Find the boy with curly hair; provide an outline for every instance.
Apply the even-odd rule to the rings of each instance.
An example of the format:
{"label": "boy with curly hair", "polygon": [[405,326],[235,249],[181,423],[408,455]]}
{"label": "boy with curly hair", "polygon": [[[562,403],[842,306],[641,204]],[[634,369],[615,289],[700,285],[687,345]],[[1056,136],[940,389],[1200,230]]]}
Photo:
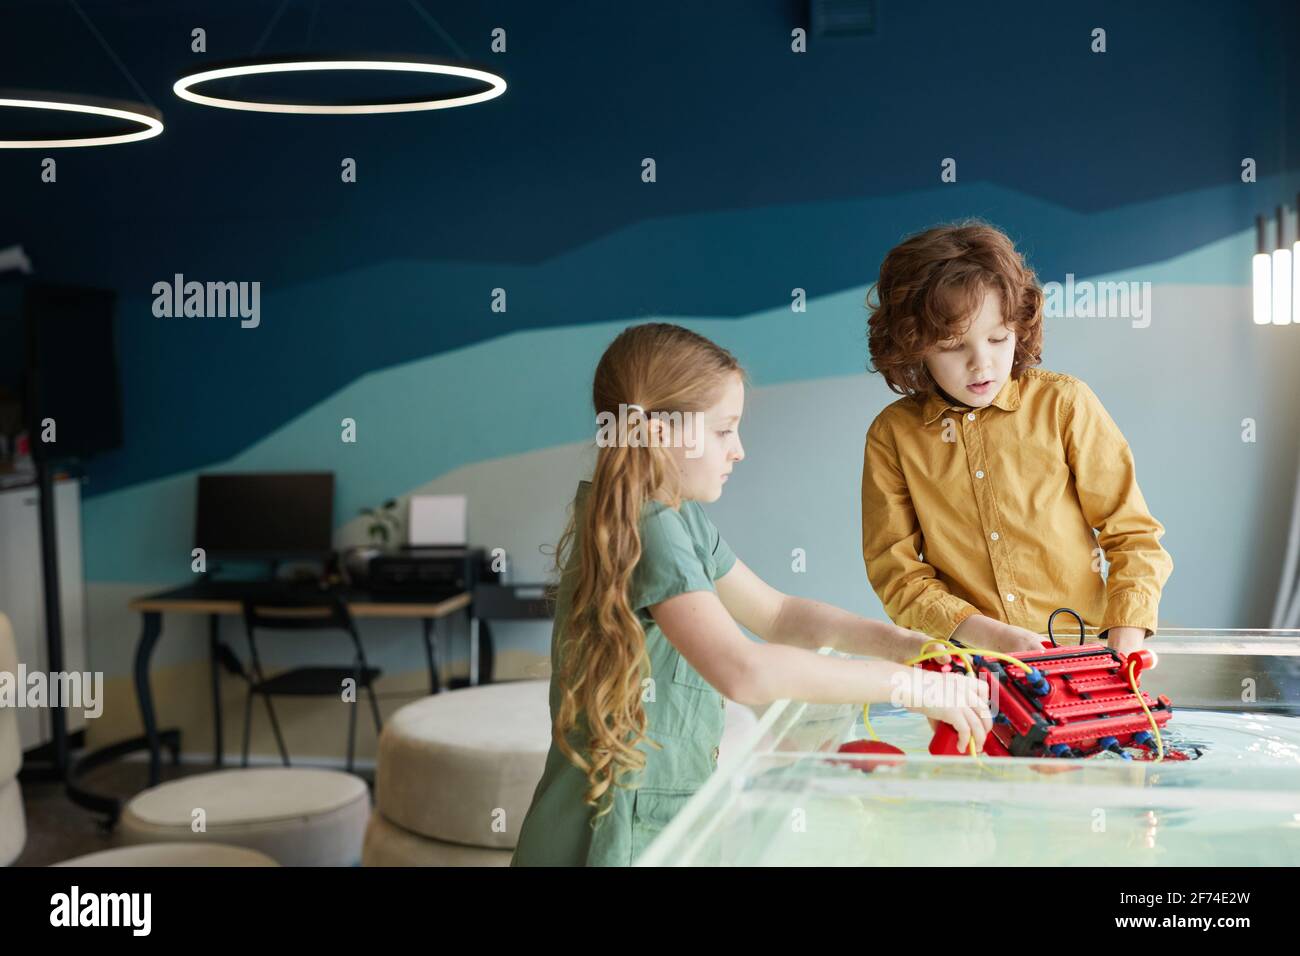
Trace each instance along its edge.
{"label": "boy with curly hair", "polygon": [[926,230],[889,251],[868,301],[870,357],[893,391],[905,396],[885,408],[867,430],[862,483],[862,545],[867,574],[889,617],[897,624],[940,638],[1011,653],[1038,648],[1051,611],[1069,606],[1112,648],[1127,655],[1156,631],[1159,597],[1172,568],[1172,558],[1158,543],[1165,529],[1149,512],[1137,483],[1133,456],[1126,439],[1087,384],[1069,375],[1035,368],[1041,362],[1043,296],[1035,277],[1004,232],[978,220]]}

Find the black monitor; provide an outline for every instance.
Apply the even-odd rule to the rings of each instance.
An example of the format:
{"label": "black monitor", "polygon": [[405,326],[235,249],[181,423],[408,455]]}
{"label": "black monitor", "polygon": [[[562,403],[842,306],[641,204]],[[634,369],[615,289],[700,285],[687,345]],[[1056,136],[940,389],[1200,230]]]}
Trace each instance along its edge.
{"label": "black monitor", "polygon": [[332,552],[334,477],[331,472],[199,474],[198,482],[194,546],[204,548],[207,558],[245,559],[322,558]]}

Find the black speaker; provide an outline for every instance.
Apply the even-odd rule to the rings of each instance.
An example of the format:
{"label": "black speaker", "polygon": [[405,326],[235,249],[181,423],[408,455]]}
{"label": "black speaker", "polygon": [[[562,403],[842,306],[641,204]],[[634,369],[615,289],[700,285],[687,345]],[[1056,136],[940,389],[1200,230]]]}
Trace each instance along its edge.
{"label": "black speaker", "polygon": [[[25,414],[34,459],[49,461],[71,458],[88,458],[98,453],[119,448],[123,445],[123,412],[114,311],[117,296],[113,291],[31,281],[25,283],[22,309],[27,339]],[[42,422],[53,419],[55,442],[42,442]]]}

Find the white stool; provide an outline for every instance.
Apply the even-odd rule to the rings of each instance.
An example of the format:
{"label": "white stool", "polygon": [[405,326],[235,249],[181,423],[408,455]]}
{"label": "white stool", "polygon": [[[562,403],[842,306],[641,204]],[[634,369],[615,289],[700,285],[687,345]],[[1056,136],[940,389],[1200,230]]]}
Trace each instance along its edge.
{"label": "white stool", "polygon": [[[508,866],[521,825],[543,771],[551,737],[547,679],[488,684],[434,695],[406,705],[386,721],[379,742],[376,772],[375,808],[366,832],[363,866]],[[718,761],[721,765],[759,720],[750,708],[726,701],[726,723]]]}
{"label": "white stool", "polygon": [[9,866],[21,853],[26,841],[25,813],[21,789],[17,780],[12,778],[0,784],[0,866]]}
{"label": "white stool", "polygon": [[495,849],[467,846],[434,839],[407,831],[390,822],[376,809],[372,814],[365,836],[362,859],[363,867],[508,867],[513,854],[513,849]]}
{"label": "white stool", "polygon": [[375,795],[376,814],[411,835],[462,846],[511,851],[543,770],[550,741],[550,724],[547,679],[486,684],[432,695],[402,707],[386,721],[378,743]]}
{"label": "white stool", "polygon": [[[125,806],[119,823],[124,844],[150,844],[162,842],[215,843],[234,845],[266,854],[283,866],[349,866],[358,864],[370,809],[369,793],[364,780],[350,774],[317,768],[274,767],[215,771],[171,781],[140,793]],[[207,832],[192,832],[196,809],[204,810]]]}
{"label": "white stool", "polygon": [[[16,708],[0,707],[0,866],[8,866],[21,854],[27,837],[24,807],[20,785],[16,779],[22,764],[22,749]],[[16,675],[18,670],[16,646],[10,621],[4,613],[0,613],[0,672]]]}
{"label": "white stool", "polygon": [[262,853],[241,847],[215,843],[199,843],[188,842],[145,844],[113,848],[72,858],[52,865],[56,867],[223,867],[278,866],[277,861]]}

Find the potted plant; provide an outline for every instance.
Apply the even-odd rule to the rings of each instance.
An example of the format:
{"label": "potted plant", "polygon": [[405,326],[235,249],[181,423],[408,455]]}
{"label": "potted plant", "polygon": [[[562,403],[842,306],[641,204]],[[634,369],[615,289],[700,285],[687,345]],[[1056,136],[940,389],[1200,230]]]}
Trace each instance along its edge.
{"label": "potted plant", "polygon": [[395,499],[390,499],[378,508],[364,508],[358,513],[371,520],[367,529],[371,544],[352,547],[346,550],[344,565],[350,584],[363,584],[367,578],[370,561],[390,548],[398,536],[401,524],[397,511],[398,503]]}

